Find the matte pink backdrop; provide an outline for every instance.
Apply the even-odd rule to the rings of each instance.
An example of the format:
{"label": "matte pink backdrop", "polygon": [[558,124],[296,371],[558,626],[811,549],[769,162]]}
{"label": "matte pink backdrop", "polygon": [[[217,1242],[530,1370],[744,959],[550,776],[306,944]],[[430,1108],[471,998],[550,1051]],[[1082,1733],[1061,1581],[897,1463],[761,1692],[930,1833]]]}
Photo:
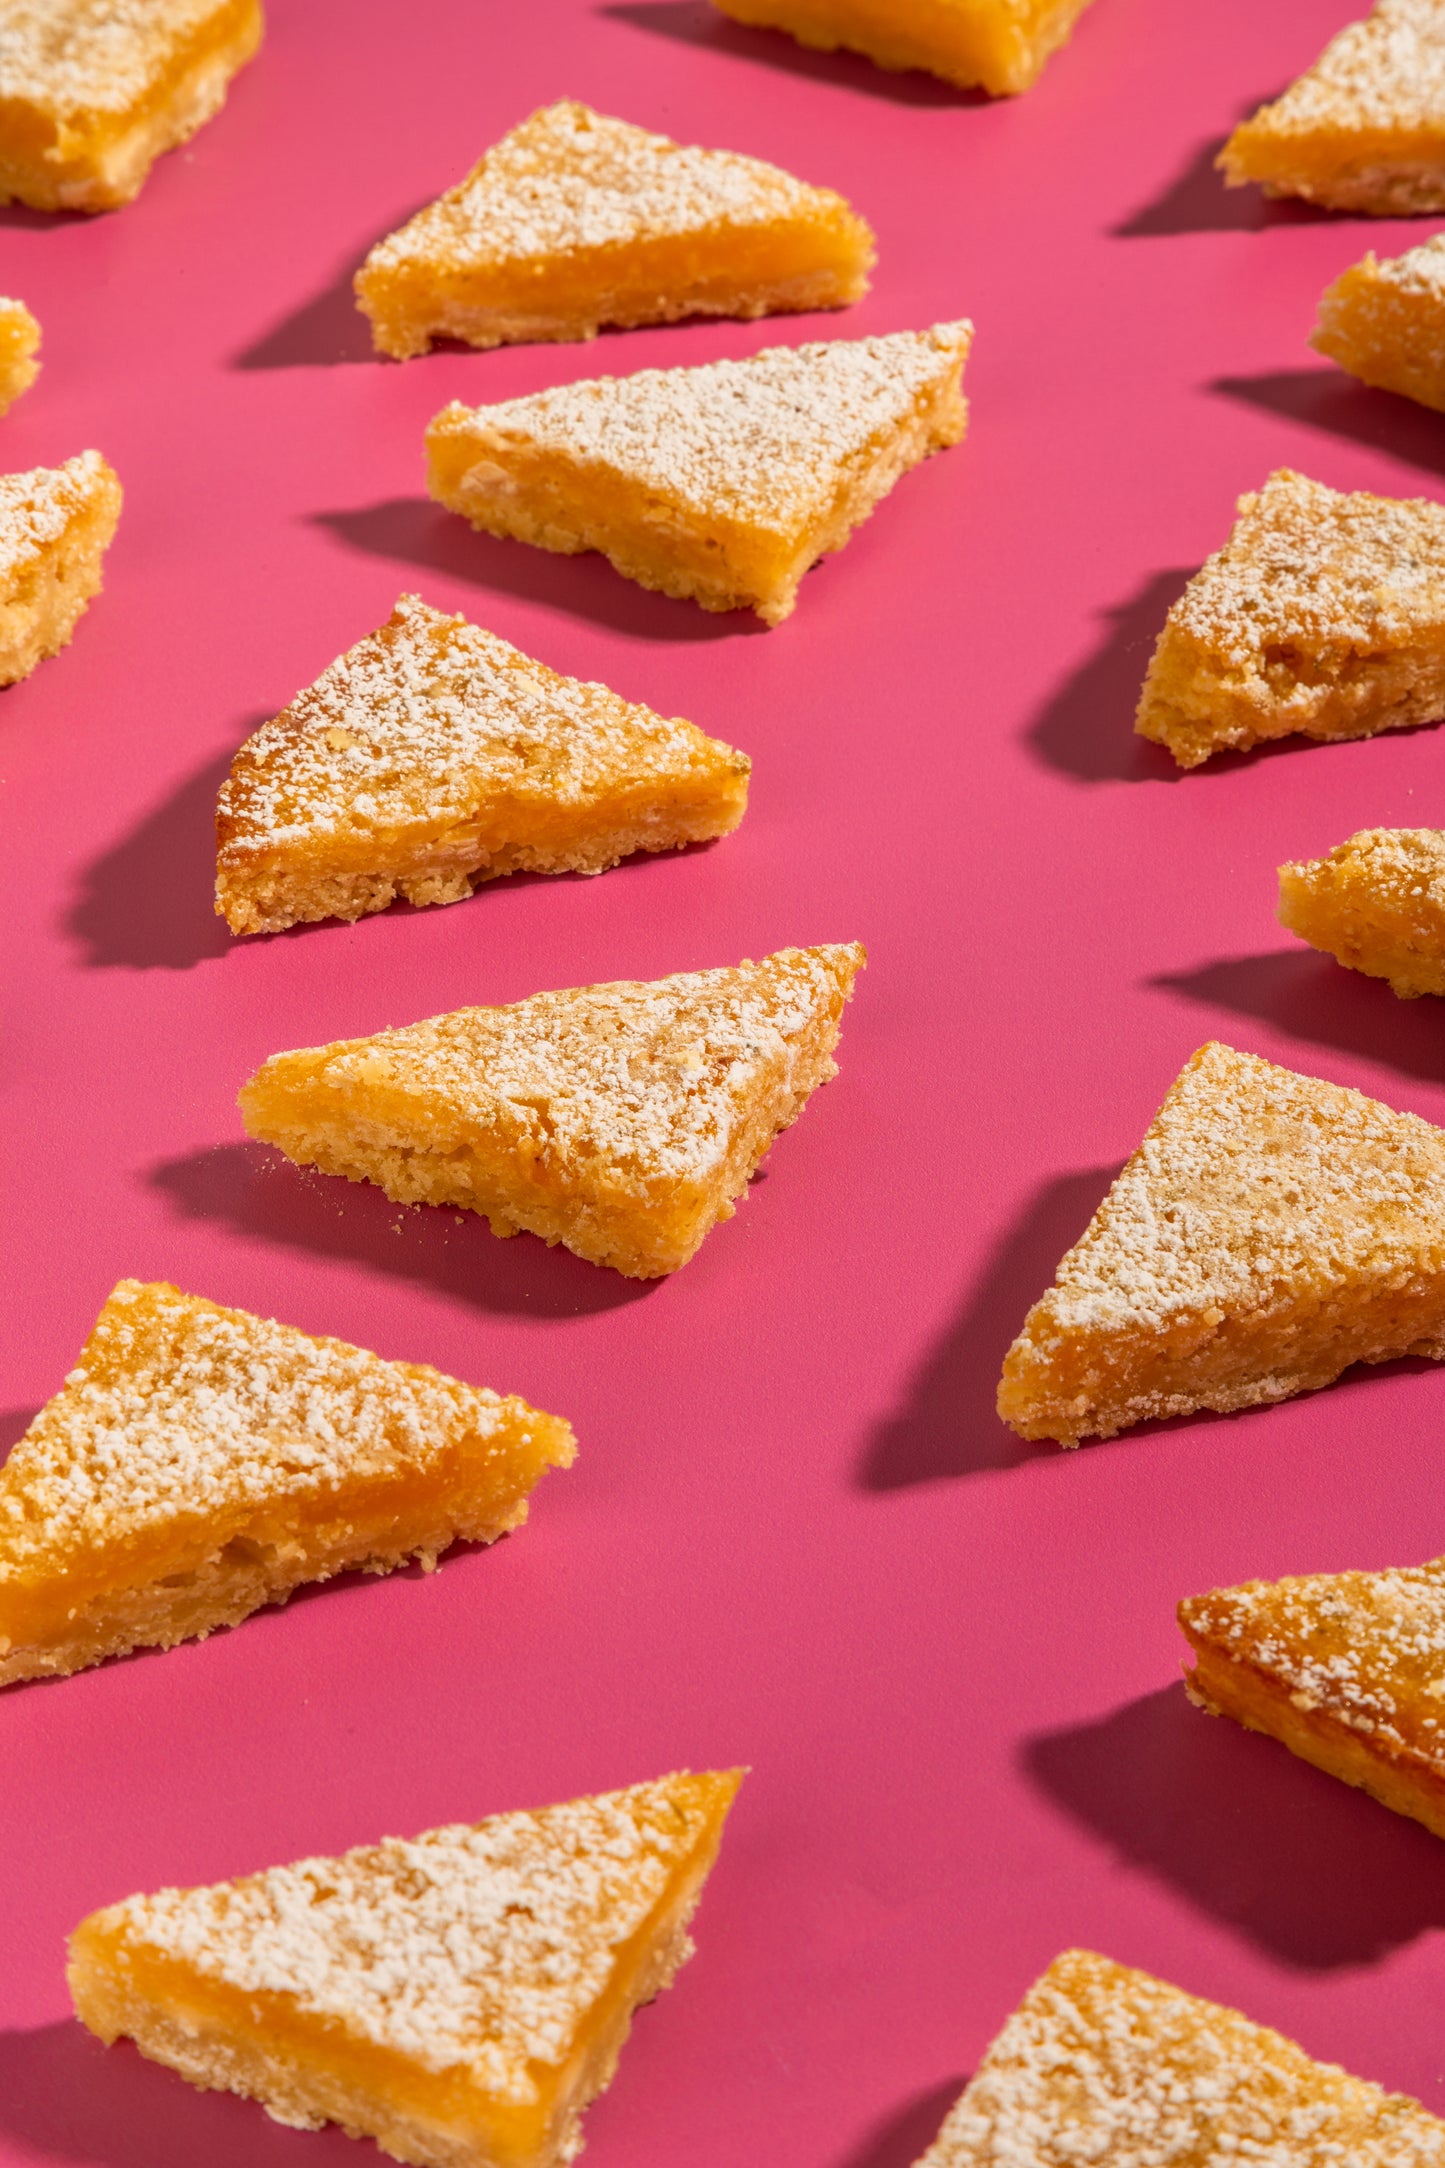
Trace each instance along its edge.
{"label": "matte pink backdrop", "polygon": [[[102,1901],[701,1764],[751,1763],[684,1975],[647,2014],[587,2129],[597,2168],[906,2168],[1023,1988],[1062,1946],[1083,1941],[1284,2027],[1312,2049],[1445,2109],[1445,1846],[1182,1698],[1175,1600],[1223,1579],[1420,1560],[1445,1548],[1445,1377],[1407,1362],[1274,1411],[1160,1427],[1073,1454],[1019,1448],[992,1413],[1004,1348],[1192,1048],[1212,1034],[1445,1122],[1443,1018],[1294,945],[1273,920],[1274,866],[1368,825],[1441,819],[1439,732],[1217,762],[1187,779],[1129,735],[1134,697],[1166,603],[1228,529],[1234,496],[1286,463],[1339,487],[1439,493],[1445,420],[1346,381],[1305,346],[1320,288],[1361,252],[1423,238],[1427,225],[1328,219],[1221,189],[1208,160],[1230,123],[1312,60],[1353,0],[1099,0],[1033,93],[996,105],[726,25],[697,0],[550,0],[516,11],[449,0],[271,0],[268,44],[215,121],[121,214],[92,221],[0,212],[0,278],[44,323],[44,375],[0,428],[8,469],[102,447],[127,488],[105,587],[67,651],[1,700],[6,1444],[61,1381],[113,1281],[149,1275],[529,1396],[574,1418],[582,1457],[541,1487],[527,1531],[438,1573],[335,1586],[210,1641],[0,1699],[0,2165],[305,2168],[360,2159],[342,2135],[301,2136],[89,2039],[66,2014],[64,1934]],[[298,1172],[243,1142],[235,1090],[268,1052],[558,985],[722,963],[785,944],[862,937],[871,950],[831,1085],[775,1149],[748,1202],[675,1279],[643,1288],[544,1247]],[[720,847],[601,878],[501,883],[461,906],[233,945],[210,913],[211,801],[233,746],[412,588],[545,658],[727,736],[755,757],[752,811]],[[642,593],[605,566],[480,539],[423,499],[421,428],[443,402],[967,314],[977,321],[968,440],[908,478],[775,632]],[[566,93],[687,139],[758,153],[847,192],[880,237],[873,293],[847,316],[691,326],[571,346],[374,361],[347,288],[361,254],[534,106]]]}

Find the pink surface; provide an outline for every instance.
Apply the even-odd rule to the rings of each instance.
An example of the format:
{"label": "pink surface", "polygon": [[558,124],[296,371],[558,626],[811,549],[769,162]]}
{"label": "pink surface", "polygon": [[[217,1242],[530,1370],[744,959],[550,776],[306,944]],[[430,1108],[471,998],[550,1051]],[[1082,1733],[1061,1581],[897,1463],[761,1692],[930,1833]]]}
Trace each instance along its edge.
{"label": "pink surface", "polygon": [[[582,1458],[540,1490],[529,1529],[438,1574],[332,1587],[211,1641],[0,1699],[0,2164],[284,2168],[360,2159],[342,2135],[300,2136],[88,2039],[67,2017],[63,1936],[89,1907],[124,1894],[703,1764],[752,1764],[679,1986],[644,2018],[588,2133],[597,2168],[905,2168],[1030,1978],[1079,1940],[1284,2026],[1314,2051],[1445,2106],[1445,1848],[1417,1828],[1183,1702],[1174,1601],[1224,1578],[1416,1560],[1445,1548],[1439,1371],[1409,1362],[1271,1412],[1170,1425],[1071,1455],[1017,1448],[991,1408],[1003,1349],[1191,1049],[1212,1034],[1445,1122],[1442,1018],[1293,945],[1273,921],[1274,867],[1368,824],[1440,819],[1439,734],[1225,761],[1186,779],[1129,735],[1133,701],[1166,602],[1228,528],[1234,496],[1285,463],[1340,487],[1438,493],[1445,421],[1342,379],[1304,345],[1319,289],[1370,243],[1391,253],[1427,227],[1325,219],[1220,189],[1207,158],[1229,123],[1313,58],[1350,0],[1099,1],[1033,94],[995,106],[729,27],[692,0],[498,7],[273,0],[269,42],[220,117],[121,214],[91,223],[0,213],[0,291],[23,294],[45,325],[45,374],[0,428],[8,469],[102,447],[128,491],[104,591],[66,652],[1,701],[7,1440],[60,1382],[114,1279],[148,1275],[526,1395],[576,1421]],[[552,986],[728,962],[784,944],[861,937],[871,949],[832,1085],[777,1147],[749,1201],[676,1279],[642,1289],[570,1257],[296,1171],[243,1142],[234,1093],[268,1052]],[[408,590],[744,746],[756,762],[752,812],[716,849],[578,881],[504,882],[461,906],[233,945],[210,914],[210,803],[230,750]],[[968,441],[909,477],[776,632],[641,593],[606,567],[479,539],[422,499],[420,430],[444,401],[968,313],[978,322]],[[532,107],[564,93],[690,139],[759,153],[846,191],[880,235],[874,293],[848,317],[682,328],[570,347],[373,362],[346,286],[363,251]]]}

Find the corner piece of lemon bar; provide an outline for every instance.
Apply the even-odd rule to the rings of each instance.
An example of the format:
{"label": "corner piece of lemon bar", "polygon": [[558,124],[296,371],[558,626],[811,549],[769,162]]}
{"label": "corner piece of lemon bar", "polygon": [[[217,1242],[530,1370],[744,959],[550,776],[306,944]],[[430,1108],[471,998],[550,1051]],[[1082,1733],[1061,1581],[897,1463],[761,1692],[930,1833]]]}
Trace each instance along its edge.
{"label": "corner piece of lemon bar", "polygon": [[1353,970],[1387,980],[1397,996],[1445,995],[1445,830],[1384,828],[1359,831],[1320,860],[1286,863],[1279,868],[1279,921],[1288,929]]}
{"label": "corner piece of lemon bar", "polygon": [[41,366],[34,358],[40,346],[41,336],[39,324],[23,302],[7,297],[0,299],[0,415],[4,414],[15,401],[36,380]]}
{"label": "corner piece of lemon bar", "polygon": [[216,909],[236,934],[273,932],[300,921],[357,917],[385,908],[399,894],[414,905],[451,903],[470,894],[474,884],[517,871],[596,874],[634,853],[675,850],[731,832],[745,811],[750,767],[747,757],[681,719],[666,719],[598,685],[563,677],[484,630],[403,595],[388,622],[333,663],[320,679],[242,745],[218,797]]}
{"label": "corner piece of lemon bar", "polygon": [[1300,1757],[1445,1837],[1445,1559],[1417,1567],[1298,1576],[1219,1589],[1186,1600],[1178,1606],[1178,1622],[1196,1657],[1185,1683],[1195,1705],[1273,1737]]}
{"label": "corner piece of lemon bar", "polygon": [[591,339],[603,325],[635,327],[702,314],[742,318],[847,305],[865,294],[874,254],[873,234],[841,197],[749,156],[685,145],[564,100],[533,114],[485,154],[465,179],[373,249],[355,279],[358,305],[371,321],[376,349],[402,360],[425,352],[435,337],[454,337],[483,348],[516,341]]}
{"label": "corner piece of lemon bar", "polygon": [[513,1812],[272,1869],[213,1886],[136,1896],[89,1915],[70,1937],[69,1985],[79,2019],[108,2044],[123,2036],[200,2088],[232,2091],[260,2101],[277,2122],[311,2130],[331,2121],[419,2168],[561,2168],[581,2150],[580,2114],[611,2081],[636,2008],[663,1991],[694,1949],[686,1930],[715,1857],[742,1770],[674,1776],[532,1812]]}
{"label": "corner piece of lemon bar", "polygon": [[1445,1131],[1354,1092],[1210,1042],[1185,1065],[1146,1134],[1008,1352],[999,1389],[998,1412],[1021,1436],[1072,1445],[1146,1420],[1274,1402],[1330,1383],[1352,1364],[1414,1354],[1445,1358]]}
{"label": "corner piece of lemon bar", "polygon": [[1323,294],[1310,344],[1364,383],[1401,394],[1437,411],[1445,411],[1445,235],[1440,235],[1394,258],[1378,259],[1372,250],[1343,273]]}
{"label": "corner piece of lemon bar", "polygon": [[238,1622],[263,1605],[284,1602],[297,1587],[358,1567],[382,1574],[414,1557],[428,1566],[456,1539],[489,1542],[526,1520],[528,1494],[549,1466],[568,1466],[576,1453],[570,1425],[517,1399],[470,1387],[425,1366],[401,1363],[155,1284],[122,1281],[108,1299],[64,1388],[40,1411],[0,1469],[0,1684],[71,1672],[143,1646],[168,1647]]}
{"label": "corner piece of lemon bar", "polygon": [[222,107],[230,79],[256,52],[264,32],[260,0],[0,0],[0,201],[18,201],[40,209],[96,212],[121,206],[137,195],[156,157],[187,139]]}
{"label": "corner piece of lemon bar", "polygon": [[888,71],[922,70],[960,87],[980,87],[995,95],[1019,93],[1033,85],[1048,58],[1066,43],[1090,0],[713,0],[720,10],[741,24],[782,30],[807,47],[829,51],[839,48],[861,53]]}
{"label": "corner piece of lemon bar", "polygon": [[1321,57],[1276,100],[1264,105],[1235,129],[1216,160],[1230,187],[1259,183],[1268,196],[1297,196],[1333,209],[1403,217],[1445,209],[1445,10],[1438,0],[1379,0],[1367,18],[1347,26],[1329,43]]}
{"label": "corner piece of lemon bar", "polygon": [[1423,499],[1390,499],[1359,492],[1344,495],[1282,468],[1257,493],[1243,495],[1229,541],[1197,572],[1170,611],[1156,645],[1136,713],[1136,733],[1166,747],[1180,766],[1191,769],[1221,750],[1242,750],[1295,733],[1322,741],[1358,738],[1440,719],[1445,712],[1445,506]]}
{"label": "corner piece of lemon bar", "polygon": [[26,678],[41,661],[67,646],[79,617],[102,586],[101,562],[117,528],[123,495],[116,474],[97,451],[86,451],[61,466],[0,476],[0,686]]}
{"label": "corner piece of lemon bar", "polygon": [[403,1028],[271,1057],[239,1094],[245,1128],[298,1163],[378,1185],[395,1201],[467,1208],[485,1216],[498,1236],[528,1231],[633,1278],[660,1277],[687,1263],[713,1225],[728,1217],[776,1135],[796,1119],[814,1090],[837,1073],[832,1054],[864,950],[854,944],[789,950],[741,966],[542,993],[508,1007],[462,1009]]}
{"label": "corner piece of lemon bar", "polygon": [[917,2168],[1076,2168],[1083,2162],[1143,2168],[1215,2168],[1215,2164],[1258,2162],[1262,2168],[1445,2168],[1445,2126],[1414,2100],[1315,2060],[1291,2040],[1239,2014],[1089,1951],[1074,1949],[1057,1957],[1004,2026]]}
{"label": "corner piece of lemon bar", "polygon": [[596,550],[638,584],[719,611],[750,607],[770,626],[791,614],[802,575],[821,557],[839,549],[908,469],[963,436],[967,415],[960,382],[973,328],[962,321],[923,332],[768,349],[748,359],[589,380],[474,410],[455,401],[434,418],[426,434],[429,492],[480,530],[567,554]]}

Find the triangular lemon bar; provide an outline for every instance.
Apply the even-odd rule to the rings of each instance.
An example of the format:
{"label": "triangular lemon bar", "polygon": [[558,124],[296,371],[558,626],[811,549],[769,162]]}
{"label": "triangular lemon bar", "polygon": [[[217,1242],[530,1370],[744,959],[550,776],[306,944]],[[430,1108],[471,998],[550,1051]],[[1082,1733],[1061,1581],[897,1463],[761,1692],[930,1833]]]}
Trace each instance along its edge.
{"label": "triangular lemon bar", "polygon": [[453,401],[427,430],[428,487],[435,498],[483,531],[564,553],[598,550],[627,578],[717,612],[750,606],[771,626],[791,614],[802,575],[821,557],[839,549],[906,470],[963,435],[967,411],[959,385],[973,330],[960,322],[923,332],[768,349],[749,359],[580,382],[475,410]]}
{"label": "triangular lemon bar", "polygon": [[1286,863],[1279,868],[1279,920],[1287,928],[1352,969],[1387,980],[1398,996],[1445,995],[1445,829],[1374,829],[1359,832],[1318,861]]}
{"label": "triangular lemon bar", "polygon": [[998,1412],[1021,1436],[1072,1445],[1150,1419],[1271,1402],[1330,1383],[1353,1363],[1382,1361],[1409,1353],[1445,1358],[1445,1131],[1355,1093],[1211,1042],[1186,1063],[1151,1126],[1008,1353],[999,1389]]}
{"label": "triangular lemon bar", "polygon": [[1197,1658],[1185,1682],[1196,1705],[1273,1736],[1302,1758],[1445,1836],[1445,1558],[1419,1567],[1375,1572],[1356,1571],[1253,1582],[1187,1599],[1178,1608],[1179,1623]]}
{"label": "triangular lemon bar", "polygon": [[1372,250],[1343,273],[1323,294],[1311,345],[1365,383],[1400,394],[1437,411],[1445,411],[1445,235],[1439,235],[1397,257],[1379,260]]}
{"label": "triangular lemon bar", "polygon": [[724,13],[741,23],[782,29],[807,47],[831,51],[839,47],[864,54],[885,70],[923,70],[962,87],[980,86],[995,95],[1021,92],[1032,85],[1050,54],[1066,43],[1089,0],[714,0]]}
{"label": "triangular lemon bar", "polygon": [[1264,106],[1234,130],[1217,161],[1231,187],[1256,182],[1271,196],[1296,195],[1335,209],[1403,217],[1445,209],[1445,9],[1438,0],[1378,0],[1369,16],[1338,33],[1318,60],[1280,98]]}
{"label": "triangular lemon bar", "polygon": [[857,945],[784,950],[759,963],[537,994],[509,1007],[464,1009],[369,1037],[274,1055],[243,1088],[239,1102],[248,1133],[325,1172],[377,1183],[396,1202],[458,1206],[480,1212],[499,1236],[526,1230],[634,1278],[661,1277],[688,1261],[713,1225],[729,1216],[775,1136],[797,1118],[815,1088],[832,1077],[842,1011],[866,952]]}
{"label": "triangular lemon bar", "polygon": [[750,763],[745,756],[680,719],[666,719],[601,687],[561,676],[484,630],[403,595],[386,625],[354,647],[239,749],[218,801],[217,911],[237,934],[273,932],[299,921],[356,917],[385,908],[399,893],[413,904],[445,904],[467,896],[475,883],[517,871],[598,873],[633,852],[670,850],[730,832],[745,811]]}
{"label": "triangular lemon bar", "polygon": [[5,413],[14,402],[36,379],[40,365],[34,358],[40,344],[40,326],[23,301],[11,298],[0,298],[0,414]]}
{"label": "triangular lemon bar", "polygon": [[402,359],[426,352],[433,338],[451,336],[483,348],[514,341],[591,339],[602,325],[639,326],[701,314],[754,318],[777,311],[840,307],[862,298],[874,255],[873,234],[841,198],[755,158],[678,143],[570,100],[533,113],[483,156],[466,178],[374,248],[355,279],[358,304],[371,321],[377,350]]}
{"label": "triangular lemon bar", "polygon": [[102,586],[102,561],[116,531],[122,503],[121,485],[103,455],[90,449],[55,468],[42,467],[0,477],[0,686],[28,677],[41,660],[56,654],[67,644],[81,615]]}
{"label": "triangular lemon bar", "polygon": [[122,2036],[196,2085],[255,2097],[277,2121],[307,2129],[331,2121],[419,2168],[555,2168],[581,2150],[580,2113],[611,2081],[636,2008],[665,1989],[693,1950],[687,1932],[743,1771],[674,1776],[558,1806],[442,1828],[205,1887],[135,1896],[88,1916],[71,1936],[69,1980],[77,2015],[108,2044]]}
{"label": "triangular lemon bar", "polygon": [[173,1286],[122,1281],[110,1296],[62,1390],[40,1411],[0,1469],[0,1684],[72,1671],[142,1646],[169,1646],[236,1623],[264,1604],[283,1603],[297,1587],[358,1567],[381,1574],[415,1557],[429,1567],[453,1540],[490,1541],[526,1520],[528,1495],[549,1466],[568,1466],[576,1452],[569,1424],[513,1398],[470,1387],[425,1366],[386,1361],[364,1350],[179,1293]]}
{"label": "triangular lemon bar", "polygon": [[1296,733],[1318,740],[1353,739],[1439,719],[1445,712],[1445,506],[1426,500],[1339,493],[1288,470],[1278,470],[1258,493],[1242,496],[1230,540],[1191,579],[1160,633],[1137,708],[1136,732],[1167,747],[1180,767],[1193,768],[1220,750],[1239,750]]}
{"label": "triangular lemon bar", "polygon": [[1278,2168],[1445,2168],[1445,2126],[1414,2100],[1310,2057],[1293,2041],[1237,2013],[1086,1950],[1059,1955],[1007,2022],[917,2168],[1104,2168],[1218,2168],[1247,2162]]}

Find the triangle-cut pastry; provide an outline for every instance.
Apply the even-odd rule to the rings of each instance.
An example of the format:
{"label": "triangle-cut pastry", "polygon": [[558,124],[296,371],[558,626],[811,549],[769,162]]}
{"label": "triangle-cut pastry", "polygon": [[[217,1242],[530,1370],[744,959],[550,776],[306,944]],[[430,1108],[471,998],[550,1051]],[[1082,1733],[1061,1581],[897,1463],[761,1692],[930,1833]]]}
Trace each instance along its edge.
{"label": "triangle-cut pastry", "polygon": [[1344,272],[1323,294],[1310,344],[1365,383],[1401,394],[1434,410],[1445,411],[1445,235],[1439,235],[1397,257],[1381,260],[1371,251]]}
{"label": "triangle-cut pastry", "polygon": [[463,1207],[485,1215],[498,1236],[528,1231],[633,1278],[661,1277],[688,1261],[713,1225],[729,1216],[775,1136],[796,1119],[816,1087],[832,1077],[842,1011],[866,952],[856,944],[781,951],[757,964],[541,993],[508,1007],[464,1009],[369,1037],[276,1054],[245,1085],[239,1099],[246,1130],[301,1164],[379,1185],[394,1201]]}
{"label": "triangle-cut pastry", "polygon": [[1190,1698],[1202,1708],[1274,1737],[1297,1755],[1445,1837],[1445,1558],[1418,1567],[1374,1572],[1355,1571],[1256,1581],[1187,1599],[1178,1606],[1179,1623],[1195,1654],[1195,1668],[1185,1676]]}
{"label": "triangle-cut pastry", "polygon": [[258,50],[264,29],[260,0],[0,0],[0,201],[18,201],[40,209],[96,212],[124,205],[138,193],[156,157],[189,138],[223,106],[230,79]]}
{"label": "triangle-cut pastry", "polygon": [[1445,1131],[1354,1092],[1210,1042],[1191,1057],[1078,1244],[1062,1260],[1053,1286],[1034,1306],[1004,1363],[998,1412],[1021,1436],[1073,1445],[1087,1435],[1110,1436],[1139,1421],[1274,1402],[1330,1383],[1353,1363],[1383,1361],[1410,1353],[1445,1359]]}
{"label": "triangle-cut pastry", "polygon": [[1445,2168],[1445,2126],[1413,2099],[1315,2060],[1290,2039],[1239,2014],[1088,1951],[1074,1949],[1058,1956],[1007,2022],[916,2168],[1147,2168],[1245,2168]]}
{"label": "triangle-cut pastry", "polygon": [[0,686],[28,677],[40,661],[64,649],[88,603],[102,589],[102,559],[116,531],[123,497],[117,476],[102,456],[91,449],[56,467],[0,476]]}
{"label": "triangle-cut pastry", "polygon": [[332,916],[349,920],[386,907],[399,894],[415,905],[450,903],[468,895],[475,883],[517,871],[598,873],[634,852],[671,850],[728,833],[745,811],[750,763],[745,756],[680,719],[666,719],[598,685],[561,676],[485,631],[403,595],[386,625],[356,645],[239,749],[218,801],[217,911],[237,934],[261,933]]}
{"label": "triangle-cut pastry", "polygon": [[40,365],[34,358],[40,344],[40,326],[24,303],[14,298],[0,298],[0,414],[5,413],[14,402],[36,379]]}
{"label": "triangle-cut pastry", "polygon": [[1437,720],[1445,713],[1445,507],[1427,500],[1341,494],[1283,468],[1238,502],[1238,519],[1228,541],[1190,581],[1159,635],[1138,706],[1136,732],[1168,748],[1180,767],[1193,768],[1220,750],[1239,750],[1296,733],[1318,740],[1352,739]]}
{"label": "triangle-cut pastry", "polygon": [[376,349],[402,359],[426,352],[433,338],[448,336],[485,348],[514,341],[591,339],[603,325],[634,327],[701,314],[753,318],[774,312],[840,307],[862,298],[874,256],[873,234],[839,194],[803,183],[775,166],[743,155],[685,145],[564,100],[533,114],[486,153],[464,180],[375,247],[355,279],[358,305],[371,321]]}
{"label": "triangle-cut pastry", "polygon": [[967,410],[959,387],[973,328],[961,322],[923,332],[768,349],[749,359],[589,380],[474,410],[455,401],[435,417],[426,434],[429,492],[480,530],[567,554],[598,549],[625,577],[717,612],[750,606],[771,626],[791,614],[802,575],[820,558],[840,548],[909,467],[963,435]]}
{"label": "triangle-cut pastry", "polygon": [[1375,829],[1358,832],[1318,861],[1286,863],[1279,868],[1279,919],[1285,927],[1354,970],[1385,979],[1401,998],[1445,993],[1445,831],[1430,829]]}
{"label": "triangle-cut pastry", "polygon": [[135,1896],[88,1916],[71,1936],[69,1982],[78,2017],[107,2044],[122,2036],[197,2086],[257,2098],[277,2121],[307,2129],[333,2122],[419,2168],[560,2168],[581,2150],[581,2111],[610,2083],[636,2007],[660,1994],[694,1950],[687,1932],[743,1771],[673,1776],[534,1812],[514,1812],[284,1866],[210,1886]]}
{"label": "triangle-cut pastry", "polygon": [[349,1568],[384,1574],[414,1557],[430,1568],[455,1539],[489,1542],[526,1520],[528,1495],[549,1466],[569,1466],[576,1448],[567,1422],[419,1365],[386,1361],[366,1351],[181,1293],[171,1285],[122,1281],[112,1293],[63,1388],[39,1413],[0,1469],[0,1684],[73,1671],[134,1649],[198,1638]]}
{"label": "triangle-cut pastry", "polygon": [[1263,106],[1232,132],[1217,161],[1230,187],[1259,182],[1269,196],[1298,196],[1335,209],[1396,217],[1445,210],[1445,9],[1439,0],[1378,0],[1369,16],[1338,33],[1318,60],[1276,100]]}
{"label": "triangle-cut pastry", "polygon": [[961,87],[980,86],[994,95],[1022,92],[1033,84],[1050,55],[1066,43],[1089,0],[713,0],[724,13],[743,24],[783,30],[808,47],[830,51],[840,47],[863,54],[887,70],[923,70]]}

